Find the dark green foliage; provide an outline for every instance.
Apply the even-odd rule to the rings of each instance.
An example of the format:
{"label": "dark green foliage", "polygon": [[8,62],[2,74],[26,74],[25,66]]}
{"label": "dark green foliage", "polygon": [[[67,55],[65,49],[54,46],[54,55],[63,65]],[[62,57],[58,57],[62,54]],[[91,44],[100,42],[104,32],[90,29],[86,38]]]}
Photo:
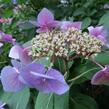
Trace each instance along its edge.
{"label": "dark green foliage", "polygon": [[69,109],[69,93],[68,92],[62,95],[61,96],[57,95],[50,93],[52,94],[47,94],[39,93],[36,101],[35,108],[36,109],[61,109],[59,108],[65,109]]}

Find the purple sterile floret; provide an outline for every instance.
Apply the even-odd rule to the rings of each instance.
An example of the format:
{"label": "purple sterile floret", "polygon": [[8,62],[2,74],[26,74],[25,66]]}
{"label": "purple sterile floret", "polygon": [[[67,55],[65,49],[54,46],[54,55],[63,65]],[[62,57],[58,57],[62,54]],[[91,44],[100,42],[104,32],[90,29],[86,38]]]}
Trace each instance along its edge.
{"label": "purple sterile floret", "polygon": [[103,42],[105,46],[109,48],[109,44],[107,40],[107,30],[103,27],[105,26],[99,26],[95,27],[91,26],[89,28],[88,26],[89,33],[93,36],[97,38]]}
{"label": "purple sterile floret", "polygon": [[107,33],[106,29],[102,26],[95,27],[91,26],[89,28],[88,26],[89,33],[94,36],[101,40],[101,41],[105,42],[106,41]]}
{"label": "purple sterile floret", "polygon": [[105,68],[99,71],[93,76],[91,80],[91,84],[96,85],[109,85],[109,65],[106,65]]}
{"label": "purple sterile floret", "polygon": [[20,75],[19,69],[21,68],[21,63],[18,62],[14,60],[13,59],[12,63],[14,67],[10,66],[7,66],[2,69],[1,74],[1,80],[3,87],[4,91],[9,92],[16,92],[22,90],[25,86],[22,80],[23,80],[21,76]]}
{"label": "purple sterile floret", "polygon": [[8,92],[16,92],[21,90],[26,86],[30,87],[31,88],[35,88],[42,92],[47,93],[55,93],[60,95],[64,93],[69,90],[69,86],[67,84],[64,79],[64,76],[58,71],[54,69],[50,68],[48,70],[41,64],[39,64],[35,62],[25,65],[20,62],[16,61],[17,60],[12,60],[12,63],[13,67],[9,66],[4,67],[1,72],[1,80],[3,87],[4,90]]}
{"label": "purple sterile floret", "polygon": [[31,62],[30,56],[28,54],[28,50],[25,48],[19,45],[14,45],[11,49],[9,53],[9,57],[11,57],[11,58],[20,60],[23,64],[27,64]]}
{"label": "purple sterile floret", "polygon": [[69,90],[69,87],[65,81],[63,76],[60,72],[56,70],[51,68],[48,70],[46,70],[44,66],[36,63],[32,63],[28,65],[21,70],[21,74],[23,78],[29,86],[37,89],[42,92],[47,93],[53,92],[54,93],[59,94],[59,95],[64,93]]}
{"label": "purple sterile floret", "polygon": [[36,30],[38,31],[36,32],[41,33],[46,32],[51,30],[57,27],[59,27],[59,21],[54,20],[54,16],[53,13],[48,10],[49,9],[43,8],[39,14],[38,14],[36,26],[40,28]]}
{"label": "purple sterile floret", "polygon": [[82,23],[83,22],[78,21],[78,22],[64,21],[62,21],[61,24],[61,28],[62,30],[66,30],[73,27],[74,28],[79,29],[80,31]]}
{"label": "purple sterile floret", "polygon": [[7,34],[3,33],[5,32],[0,31],[0,41],[5,42],[11,43],[14,44],[15,43],[15,39],[11,36],[13,35]]}

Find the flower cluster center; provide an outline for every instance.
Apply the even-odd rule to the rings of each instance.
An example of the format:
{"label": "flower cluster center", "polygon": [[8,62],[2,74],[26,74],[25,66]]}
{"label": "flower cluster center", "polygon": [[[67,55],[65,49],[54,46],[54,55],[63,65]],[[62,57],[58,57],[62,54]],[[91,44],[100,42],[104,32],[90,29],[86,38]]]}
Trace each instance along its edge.
{"label": "flower cluster center", "polygon": [[54,30],[49,32],[43,33],[38,34],[40,35],[36,35],[36,37],[32,39],[32,47],[29,53],[29,55],[33,55],[31,56],[38,58],[46,56],[47,56],[51,55],[50,56],[54,55],[60,57],[68,57],[69,52],[75,52],[75,53],[80,55],[87,56],[91,54],[93,54],[101,52],[101,48],[103,44],[100,40],[85,32],[82,32],[82,31],[75,28],[71,28],[66,31],[62,31],[56,30],[58,31]]}

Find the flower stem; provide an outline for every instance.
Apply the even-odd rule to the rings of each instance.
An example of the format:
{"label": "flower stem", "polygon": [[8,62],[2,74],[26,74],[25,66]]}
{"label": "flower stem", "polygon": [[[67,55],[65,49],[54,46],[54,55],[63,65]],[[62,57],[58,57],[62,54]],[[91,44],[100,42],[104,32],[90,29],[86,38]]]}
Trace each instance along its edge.
{"label": "flower stem", "polygon": [[102,69],[104,69],[104,67],[93,59],[91,61]]}
{"label": "flower stem", "polygon": [[77,55],[76,55],[74,56],[70,58],[69,57],[69,61],[71,61],[81,56]]}
{"label": "flower stem", "polygon": [[73,82],[69,85],[71,86],[75,80],[79,79],[80,78],[84,75],[90,72],[91,71],[96,70],[94,69],[98,69],[99,68],[94,68],[92,69],[90,69],[85,72],[84,72],[81,74],[70,80],[67,81],[69,82]]}
{"label": "flower stem", "polygon": [[65,79],[67,79],[69,75],[69,70],[68,66],[68,62],[65,58],[64,62],[65,70],[65,74],[64,75]]}

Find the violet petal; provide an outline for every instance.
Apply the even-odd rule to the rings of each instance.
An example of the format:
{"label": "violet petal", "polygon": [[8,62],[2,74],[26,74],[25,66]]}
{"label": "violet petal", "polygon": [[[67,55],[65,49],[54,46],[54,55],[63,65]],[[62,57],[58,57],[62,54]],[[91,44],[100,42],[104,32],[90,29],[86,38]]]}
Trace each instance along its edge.
{"label": "violet petal", "polygon": [[54,15],[47,9],[45,8],[44,7],[38,15],[37,21],[40,26],[43,25],[44,25],[49,22],[52,22],[54,19]]}
{"label": "violet petal", "polygon": [[109,66],[105,66],[105,68],[104,69],[99,71],[93,76],[91,80],[91,84],[96,85],[109,85]]}
{"label": "violet petal", "polygon": [[3,87],[3,89],[7,92],[16,92],[21,90],[26,86],[20,81],[19,77],[19,73],[17,69],[13,67],[9,66],[7,66],[3,68],[1,72],[1,80]]}
{"label": "violet petal", "polygon": [[69,87],[65,81],[63,75],[62,77],[61,73],[54,69],[51,69],[47,71],[47,72],[46,74],[46,69],[44,68],[45,67],[39,64],[33,63],[29,65],[28,65],[23,69],[21,70],[21,74],[25,81],[26,81],[28,85],[39,90],[40,91],[45,92],[43,93],[48,93],[52,92],[58,94],[62,94],[69,90]]}

